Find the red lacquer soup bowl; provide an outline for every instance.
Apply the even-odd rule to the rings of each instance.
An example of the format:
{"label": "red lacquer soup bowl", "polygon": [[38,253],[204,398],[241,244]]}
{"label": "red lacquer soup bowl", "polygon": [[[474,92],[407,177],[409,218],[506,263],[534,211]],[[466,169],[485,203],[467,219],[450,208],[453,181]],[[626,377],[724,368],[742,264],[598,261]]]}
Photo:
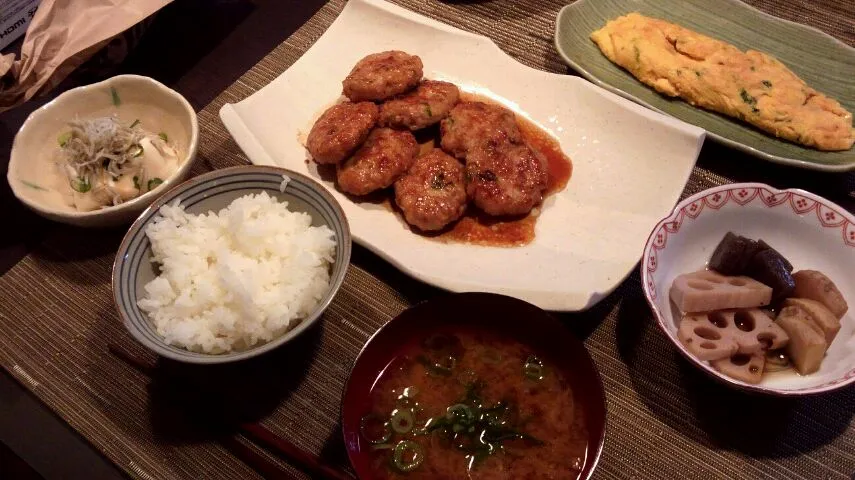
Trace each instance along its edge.
{"label": "red lacquer soup bowl", "polygon": [[345,389],[342,407],[342,431],[350,460],[359,478],[466,478],[469,472],[473,479],[497,470],[512,477],[589,479],[599,459],[605,437],[606,405],[601,378],[584,345],[553,316],[533,305],[510,297],[484,293],[464,293],[442,296],[410,308],[382,327],[366,344],[355,363]]}

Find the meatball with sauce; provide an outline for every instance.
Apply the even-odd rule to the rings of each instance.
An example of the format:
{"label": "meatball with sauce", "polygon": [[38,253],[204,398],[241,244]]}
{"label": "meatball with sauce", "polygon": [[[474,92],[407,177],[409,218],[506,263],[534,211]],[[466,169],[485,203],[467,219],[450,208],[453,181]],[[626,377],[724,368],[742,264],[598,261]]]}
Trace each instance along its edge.
{"label": "meatball with sauce", "polygon": [[371,132],[364,144],[356,151],[352,157],[337,166],[337,179],[339,187],[342,191],[355,195],[366,195],[374,191],[389,187],[399,178],[407,172],[418,152],[419,147],[414,136],[408,131],[400,131],[387,128],[377,128]]}
{"label": "meatball with sauce", "polygon": [[466,209],[467,199],[465,188],[464,169],[460,162],[438,149],[434,149],[417,158],[405,176],[395,182],[395,199],[408,223],[424,231],[435,231],[443,228],[460,217]]}
{"label": "meatball with sauce", "polygon": [[345,102],[333,106],[323,113],[313,126],[307,138],[306,147],[315,161],[320,164],[337,164],[346,158],[358,148],[366,139],[377,121],[379,111],[377,106],[370,102],[351,103]]}
{"label": "meatball with sauce", "polygon": [[506,143],[522,143],[522,134],[516,122],[514,114],[506,108],[481,102],[460,102],[452,109],[448,117],[441,122],[441,145],[444,150],[459,158],[464,158],[470,150],[485,148],[495,148]]}
{"label": "meatball with sauce", "polygon": [[343,94],[353,101],[382,101],[404,93],[416,87],[423,76],[423,65],[420,58],[401,51],[387,51],[369,55],[360,60],[343,82]]}
{"label": "meatball with sauce", "polygon": [[545,160],[525,144],[513,144],[507,143],[495,148],[488,147],[474,150],[467,155],[466,166],[467,194],[480,209],[491,215],[519,215],[527,213],[542,200],[543,193],[547,187],[548,175]]}
{"label": "meatball with sauce", "polygon": [[422,129],[437,123],[448,115],[452,108],[457,104],[460,94],[457,86],[449,82],[426,80],[421,82],[414,91],[385,102],[380,108],[380,125],[397,128],[407,128],[411,130]]}

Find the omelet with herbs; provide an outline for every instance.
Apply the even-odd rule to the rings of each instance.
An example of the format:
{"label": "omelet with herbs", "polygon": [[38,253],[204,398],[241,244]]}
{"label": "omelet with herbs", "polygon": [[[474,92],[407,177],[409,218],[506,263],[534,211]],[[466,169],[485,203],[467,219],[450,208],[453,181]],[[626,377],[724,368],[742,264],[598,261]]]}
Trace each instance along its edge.
{"label": "omelet with herbs", "polygon": [[754,50],[743,52],[732,45],[703,35],[675,24],[635,13],[631,13],[610,21],[602,28],[592,33],[591,38],[609,60],[626,69],[642,82],[667,96],[681,98],[690,104],[740,119],[774,136],[820,150],[837,151],[850,149],[855,141],[851,114],[836,101],[813,89],[783,64],[770,55]]}

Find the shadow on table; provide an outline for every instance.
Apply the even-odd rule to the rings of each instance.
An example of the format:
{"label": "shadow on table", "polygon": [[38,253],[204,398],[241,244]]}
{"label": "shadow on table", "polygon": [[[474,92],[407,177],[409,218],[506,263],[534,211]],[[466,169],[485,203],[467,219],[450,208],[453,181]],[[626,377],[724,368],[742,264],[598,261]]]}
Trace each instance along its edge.
{"label": "shadow on table", "polygon": [[393,285],[396,290],[412,305],[428,300],[439,295],[447,294],[447,292],[419,281],[409,276],[367,249],[354,243],[352,253],[351,263],[362,268],[388,285]]}
{"label": "shadow on table", "polygon": [[501,9],[501,18],[508,19],[518,19],[533,16],[546,10],[552,8],[544,3],[536,2],[504,2],[493,0],[439,0],[441,3],[454,6],[461,6],[462,13],[466,13],[466,9],[470,6],[476,6],[481,4],[490,9],[491,14],[500,9]]}
{"label": "shadow on table", "polygon": [[684,359],[656,325],[643,298],[638,295],[624,299],[617,320],[617,345],[619,354],[626,365],[635,390],[649,410],[658,418],[691,439],[701,444],[711,444],[719,448],[736,450],[755,457],[776,458],[802,454],[816,449],[832,441],[848,428],[855,406],[855,390],[851,387],[828,394],[797,399],[765,396],[741,392],[718,383]]}
{"label": "shadow on table", "polygon": [[339,420],[329,436],[325,440],[320,453],[319,457],[329,464],[352,470],[343,438],[341,428],[341,421]]}
{"label": "shadow on table", "polygon": [[217,365],[191,365],[160,358],[149,387],[151,421],[153,432],[165,442],[182,443],[210,439],[210,434],[229,433],[238,423],[259,421],[271,414],[302,382],[319,346],[323,325],[322,320],[289,343],[288,348],[280,348],[258,357],[240,362]]}
{"label": "shadow on table", "polygon": [[777,188],[801,188],[823,196],[850,210],[855,207],[852,194],[855,189],[855,173],[822,172],[775,164],[729,148],[708,137],[697,163],[698,167],[715,170],[715,175],[719,175],[735,182],[758,182],[765,183]]}
{"label": "shadow on table", "polygon": [[[33,260],[53,273],[76,285],[100,285],[106,282],[109,284],[113,259],[127,227],[121,227],[104,229],[63,226],[54,226],[49,237],[31,251],[31,255]],[[69,266],[63,266],[59,264],[69,264]],[[75,268],[70,268],[73,262]]]}

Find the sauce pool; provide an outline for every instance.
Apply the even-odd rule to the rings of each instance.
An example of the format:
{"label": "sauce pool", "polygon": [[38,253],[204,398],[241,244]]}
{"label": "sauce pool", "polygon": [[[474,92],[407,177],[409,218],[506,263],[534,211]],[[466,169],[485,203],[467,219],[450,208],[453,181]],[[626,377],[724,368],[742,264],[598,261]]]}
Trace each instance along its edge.
{"label": "sauce pool", "polygon": [[[480,245],[503,247],[516,247],[528,244],[535,239],[535,225],[540,214],[543,202],[536,206],[529,214],[510,217],[497,217],[485,214],[471,203],[462,217],[442,231],[428,233],[413,231],[428,238],[447,243],[468,243]],[[537,124],[514,113],[517,124],[527,145],[545,159],[547,166],[547,187],[543,196],[544,201],[551,195],[560,192],[567,186],[572,174],[572,163],[569,157],[563,152],[557,139]],[[441,145],[438,125],[414,132],[420,147],[419,156]],[[497,105],[507,109],[504,105],[488,97],[469,93],[461,92],[461,101],[477,101]],[[401,215],[394,203],[394,197],[385,195],[374,200]]]}
{"label": "sauce pool", "polygon": [[[482,213],[475,207],[470,205],[466,212],[455,224],[435,237],[438,241],[470,243],[491,246],[512,247],[526,245],[535,238],[535,227],[542,203],[527,215],[509,218],[493,217]],[[550,195],[563,190],[568,183],[572,174],[572,163],[569,157],[563,153],[559,143],[552,135],[533,122],[515,113],[517,124],[527,145],[538,153],[546,160],[548,168],[548,177],[547,188],[544,194],[544,200]],[[461,92],[461,101],[477,101],[493,104],[508,108],[496,101],[487,97],[471,93]]]}

